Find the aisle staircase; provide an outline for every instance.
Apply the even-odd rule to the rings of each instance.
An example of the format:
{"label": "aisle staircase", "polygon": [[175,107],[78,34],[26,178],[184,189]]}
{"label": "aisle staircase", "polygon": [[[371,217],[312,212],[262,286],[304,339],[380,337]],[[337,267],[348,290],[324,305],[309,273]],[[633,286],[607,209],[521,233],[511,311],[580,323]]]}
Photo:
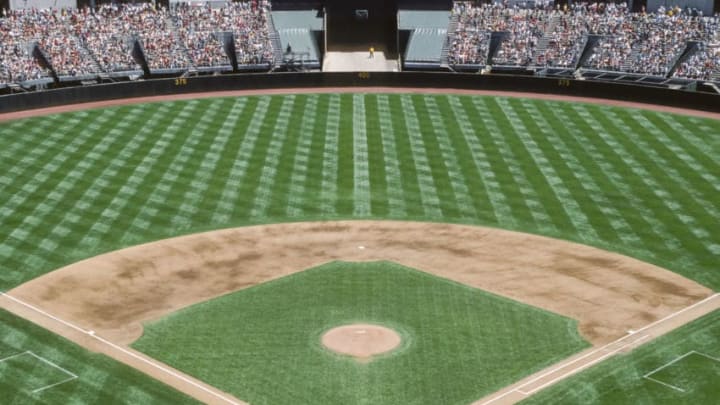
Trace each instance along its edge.
{"label": "aisle staircase", "polygon": [[280,67],[284,64],[284,52],[281,41],[280,36],[276,28],[271,13],[268,16],[268,26],[270,42],[273,49],[273,57],[271,72]]}
{"label": "aisle staircase", "polygon": [[185,44],[181,39],[180,35],[178,31],[178,24],[174,15],[168,15],[166,18],[166,24],[170,29],[170,35],[172,36],[173,40],[180,52],[184,54],[188,62],[188,66],[182,66],[182,68],[195,68],[193,59],[190,57],[190,53]]}
{"label": "aisle staircase", "polygon": [[78,36],[75,36],[75,42],[78,46],[78,50],[82,55],[82,57],[92,62],[94,72],[99,74],[104,72],[101,69],[100,64],[98,60],[94,54],[88,50],[86,46],[81,40]]}
{"label": "aisle staircase", "polygon": [[454,39],[457,27],[458,21],[458,16],[454,14],[451,16],[449,24],[447,30],[447,34],[442,48],[440,62],[440,68],[449,68],[449,51],[450,45]]}
{"label": "aisle staircase", "polygon": [[554,31],[560,22],[562,17],[560,13],[554,13],[547,27],[539,41],[535,49],[532,59],[531,65],[539,66],[539,59],[541,55],[544,55],[553,36]]}
{"label": "aisle staircase", "polygon": [[630,55],[622,62],[620,70],[624,72],[632,72],[632,67],[633,63],[632,62],[639,59],[640,50],[639,52],[638,47],[637,45],[632,47]]}

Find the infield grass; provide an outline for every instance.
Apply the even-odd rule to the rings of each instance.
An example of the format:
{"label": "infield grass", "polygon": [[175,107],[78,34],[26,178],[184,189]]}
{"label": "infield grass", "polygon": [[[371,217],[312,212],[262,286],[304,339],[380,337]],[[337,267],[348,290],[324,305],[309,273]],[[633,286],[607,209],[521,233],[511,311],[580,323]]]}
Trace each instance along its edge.
{"label": "infield grass", "polygon": [[719,121],[605,106],[508,98],[431,95],[325,94],[207,99],[127,106],[21,120],[0,124],[0,288],[7,289],[66,264],[125,246],[193,232],[248,224],[342,218],[385,218],[487,225],[571,240],[622,253],[671,269],[716,290],[720,288],[720,274],[716,267],[720,246],[720,127]]}
{"label": "infield grass", "polygon": [[[352,263],[334,262],[240,291],[178,311],[158,321],[145,325],[144,334],[132,347],[253,404],[466,404],[589,346],[578,334],[576,321],[390,262]],[[380,324],[397,330],[404,340],[399,349],[367,363],[324,350],[320,342],[321,335],[330,328],[353,323]]]}
{"label": "infield grass", "polygon": [[155,404],[159,403],[186,404],[197,403],[190,398],[140,372],[100,354],[94,354],[42,328],[0,309],[0,396],[0,404]]}
{"label": "infield grass", "polygon": [[539,392],[521,404],[525,405],[546,404],[616,404],[620,403],[635,404],[717,404],[720,397],[720,311],[715,311],[625,355],[612,358],[590,369]]}

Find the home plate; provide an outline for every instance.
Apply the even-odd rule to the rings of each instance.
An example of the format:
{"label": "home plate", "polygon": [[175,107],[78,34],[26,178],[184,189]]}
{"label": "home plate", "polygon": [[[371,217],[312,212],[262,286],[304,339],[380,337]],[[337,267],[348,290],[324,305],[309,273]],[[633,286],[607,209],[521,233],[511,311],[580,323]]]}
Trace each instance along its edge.
{"label": "home plate", "polygon": [[362,250],[365,249],[365,246],[361,246],[363,245],[359,246],[358,245],[358,249]]}

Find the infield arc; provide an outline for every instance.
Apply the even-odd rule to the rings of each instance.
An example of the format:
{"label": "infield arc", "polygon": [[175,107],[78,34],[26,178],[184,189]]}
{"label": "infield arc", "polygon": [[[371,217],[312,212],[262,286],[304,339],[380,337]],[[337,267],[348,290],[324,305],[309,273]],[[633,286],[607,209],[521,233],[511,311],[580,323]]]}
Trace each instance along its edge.
{"label": "infield arc", "polygon": [[696,302],[712,293],[709,289],[670,271],[621,255],[582,245],[545,237],[484,227],[402,221],[331,221],[250,226],[178,237],[116,251],[79,262],[47,274],[13,289],[10,294],[42,308],[51,308],[54,314],[121,343],[130,343],[142,334],[142,323],[157,319],[184,307],[335,260],[350,261],[391,261],[473,287],[482,289],[578,320],[579,332],[593,344],[605,343]]}

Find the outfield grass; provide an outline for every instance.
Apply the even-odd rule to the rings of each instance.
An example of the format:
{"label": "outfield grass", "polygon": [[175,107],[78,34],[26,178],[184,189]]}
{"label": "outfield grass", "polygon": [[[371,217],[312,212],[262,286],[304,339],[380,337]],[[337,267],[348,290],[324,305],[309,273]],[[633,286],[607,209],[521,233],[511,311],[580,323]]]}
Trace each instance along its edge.
{"label": "outfield grass", "polygon": [[131,368],[100,354],[94,354],[42,328],[0,309],[0,394],[0,404],[154,404],[160,403],[184,404],[195,403],[192,399],[157,381]]}
{"label": "outfield grass", "polygon": [[[254,404],[466,404],[588,346],[578,333],[576,321],[454,282],[396,264],[386,262],[358,263],[334,262],[189,307],[145,326],[144,336],[133,344],[134,348]],[[404,340],[400,348],[367,364],[324,350],[319,339],[327,329],[351,323],[371,323],[385,325],[399,332]]]}
{"label": "outfield grass", "polygon": [[711,120],[604,106],[507,98],[425,95],[325,94],[211,99],[128,106],[21,120],[0,124],[0,288],[7,289],[59,267],[110,250],[185,233],[246,224],[338,218],[390,218],[489,225],[572,240],[627,254],[676,271],[716,290],[720,288],[720,272],[715,268],[720,250],[720,152],[720,122]]}
{"label": "outfield grass", "polygon": [[542,391],[522,403],[524,405],[547,404],[678,404],[717,404],[720,397],[720,311],[715,311],[656,340],[639,348],[627,355],[612,358],[590,369]]}

